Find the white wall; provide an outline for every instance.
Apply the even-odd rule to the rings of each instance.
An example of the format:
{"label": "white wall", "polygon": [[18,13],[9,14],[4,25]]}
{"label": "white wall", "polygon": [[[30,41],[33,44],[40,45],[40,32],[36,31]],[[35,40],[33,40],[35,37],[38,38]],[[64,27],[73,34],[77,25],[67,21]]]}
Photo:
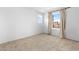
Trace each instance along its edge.
{"label": "white wall", "polygon": [[41,14],[42,16],[42,14],[37,12],[30,8],[16,8],[6,7],[4,8],[0,7],[0,43],[1,43],[14,40],[26,37],[38,34],[43,33],[43,24],[38,24],[37,21],[37,17],[36,19],[37,15]]}
{"label": "white wall", "polygon": [[66,27],[65,34],[67,38],[79,41],[79,8],[78,7],[74,7],[74,8],[67,9],[66,13],[67,11],[66,23]]}
{"label": "white wall", "polygon": [[45,13],[44,16],[44,33],[48,33],[48,13]]}

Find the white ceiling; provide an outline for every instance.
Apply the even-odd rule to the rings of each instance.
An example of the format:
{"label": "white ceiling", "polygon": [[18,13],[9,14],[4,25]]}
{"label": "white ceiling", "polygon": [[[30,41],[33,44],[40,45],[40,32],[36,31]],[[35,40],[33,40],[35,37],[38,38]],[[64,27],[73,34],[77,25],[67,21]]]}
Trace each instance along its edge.
{"label": "white ceiling", "polygon": [[64,7],[33,7],[33,9],[39,12],[44,13],[49,12],[47,11],[52,11],[57,10],[62,8]]}

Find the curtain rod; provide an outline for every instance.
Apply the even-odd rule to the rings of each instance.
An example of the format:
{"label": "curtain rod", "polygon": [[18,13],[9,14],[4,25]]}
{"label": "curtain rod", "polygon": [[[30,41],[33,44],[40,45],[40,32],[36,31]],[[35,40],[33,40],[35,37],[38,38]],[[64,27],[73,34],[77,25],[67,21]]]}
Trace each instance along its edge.
{"label": "curtain rod", "polygon": [[64,9],[68,9],[72,7],[67,7]]}
{"label": "curtain rod", "polygon": [[[66,10],[67,9],[72,8],[70,7],[65,7],[67,8],[62,8]],[[58,10],[53,10],[55,11],[51,11],[51,12],[60,11]],[[61,8],[60,10],[62,10]]]}

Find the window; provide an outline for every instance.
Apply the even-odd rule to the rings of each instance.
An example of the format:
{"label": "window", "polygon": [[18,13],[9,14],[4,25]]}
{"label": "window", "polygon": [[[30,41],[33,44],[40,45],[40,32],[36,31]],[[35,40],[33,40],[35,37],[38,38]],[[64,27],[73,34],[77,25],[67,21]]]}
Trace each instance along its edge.
{"label": "window", "polygon": [[53,25],[53,28],[60,28],[60,12],[58,11],[54,12],[52,14]]}
{"label": "window", "polygon": [[42,24],[43,22],[43,16],[42,15],[38,15],[37,18],[37,23],[38,23]]}

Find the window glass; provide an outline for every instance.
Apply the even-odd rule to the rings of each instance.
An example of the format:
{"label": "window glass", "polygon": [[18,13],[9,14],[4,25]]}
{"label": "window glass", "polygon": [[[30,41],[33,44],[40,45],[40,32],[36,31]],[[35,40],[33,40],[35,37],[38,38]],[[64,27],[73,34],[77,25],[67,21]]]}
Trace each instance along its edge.
{"label": "window glass", "polygon": [[42,25],[43,21],[43,16],[42,15],[38,15],[37,18],[37,23],[41,23]]}
{"label": "window glass", "polygon": [[59,11],[54,12],[52,13],[52,17],[55,23],[56,21],[60,22],[60,15]]}
{"label": "window glass", "polygon": [[60,28],[60,12],[58,11],[54,12],[52,14],[53,25],[53,28]]}

